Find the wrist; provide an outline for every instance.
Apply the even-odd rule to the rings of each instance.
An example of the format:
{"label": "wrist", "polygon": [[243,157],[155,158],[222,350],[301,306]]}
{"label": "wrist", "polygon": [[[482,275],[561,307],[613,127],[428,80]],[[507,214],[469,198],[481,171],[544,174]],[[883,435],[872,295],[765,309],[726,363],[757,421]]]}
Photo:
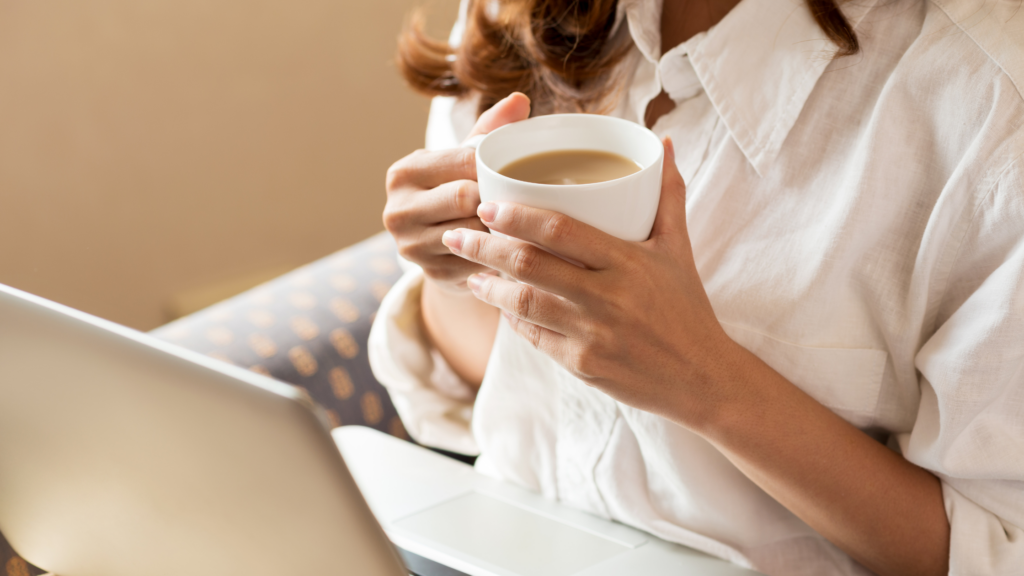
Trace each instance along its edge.
{"label": "wrist", "polygon": [[730,340],[730,351],[722,363],[720,379],[716,383],[715,392],[697,431],[701,436],[724,451],[770,449],[770,438],[785,429],[787,434],[797,434],[797,430],[803,431],[807,422],[815,419],[822,409],[830,415],[828,411],[754,354]]}
{"label": "wrist", "polygon": [[432,297],[436,295],[445,296],[463,296],[472,294],[467,285],[464,278],[461,282],[455,282],[450,280],[434,278],[429,274],[425,272],[423,281],[424,291],[428,290],[432,292]]}
{"label": "wrist", "polygon": [[422,287],[421,302],[424,318],[431,314],[449,314],[456,310],[464,308],[473,308],[479,301],[465,285],[461,287],[448,282],[433,279],[425,274]]}
{"label": "wrist", "polygon": [[478,387],[482,379],[498,325],[498,310],[480,301],[468,290],[464,292],[448,290],[425,277],[420,299],[422,325],[428,341],[445,359],[456,374],[466,382]]}
{"label": "wrist", "polygon": [[770,381],[778,375],[755,355],[736,343],[723,333],[723,340],[716,346],[716,350],[704,373],[702,385],[704,392],[695,405],[700,407],[690,416],[687,427],[712,442],[723,441],[742,429],[757,425],[761,415],[771,404]]}

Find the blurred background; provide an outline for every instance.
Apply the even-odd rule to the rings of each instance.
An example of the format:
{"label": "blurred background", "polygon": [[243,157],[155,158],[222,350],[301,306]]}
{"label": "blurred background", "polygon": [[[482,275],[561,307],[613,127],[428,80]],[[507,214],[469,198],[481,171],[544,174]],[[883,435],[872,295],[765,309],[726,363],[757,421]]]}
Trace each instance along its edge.
{"label": "blurred background", "polygon": [[207,0],[87,0],[83,2],[0,0],[0,282],[144,331],[232,295],[380,231],[386,167],[422,144],[429,101],[406,89],[393,62],[397,34],[412,7],[426,6],[430,33],[445,38],[457,14],[458,0]]}

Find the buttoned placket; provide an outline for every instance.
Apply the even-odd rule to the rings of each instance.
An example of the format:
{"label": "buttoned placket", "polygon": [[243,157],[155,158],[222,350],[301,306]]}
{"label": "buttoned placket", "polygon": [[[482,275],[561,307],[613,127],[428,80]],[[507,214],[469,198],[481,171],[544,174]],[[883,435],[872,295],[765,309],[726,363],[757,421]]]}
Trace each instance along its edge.
{"label": "buttoned placket", "polygon": [[[719,118],[707,96],[690,58],[690,54],[708,35],[703,31],[658,57],[651,46],[643,46],[638,42],[638,53],[633,65],[635,69],[628,89],[625,109],[633,120],[639,123],[645,122],[646,111],[651,101],[664,91],[673,101],[675,108],[658,119],[651,129],[661,137],[669,136],[673,139],[677,154],[677,167],[687,183],[692,181],[706,157],[707,150]],[[686,127],[686,131],[679,131],[680,126]]]}
{"label": "buttoned placket", "polygon": [[[556,449],[557,466],[555,477],[559,499],[566,503],[606,517],[611,516],[595,476],[595,469],[605,453],[617,419],[622,416],[618,403],[603,393],[585,384],[563,370],[558,389],[558,431]],[[647,58],[634,60],[637,67],[628,92],[630,101],[639,105],[634,111],[641,122],[648,103],[664,90],[677,105],[682,105],[702,93],[702,86],[688,58],[688,51],[706,35],[701,33],[663,55],[656,63]],[[679,148],[686,153],[681,163],[687,165],[686,176],[693,176],[703,158],[703,151],[711,137],[711,129],[704,129],[698,138],[688,137]],[[712,120],[709,127],[713,128],[715,115],[709,107],[702,112]]]}

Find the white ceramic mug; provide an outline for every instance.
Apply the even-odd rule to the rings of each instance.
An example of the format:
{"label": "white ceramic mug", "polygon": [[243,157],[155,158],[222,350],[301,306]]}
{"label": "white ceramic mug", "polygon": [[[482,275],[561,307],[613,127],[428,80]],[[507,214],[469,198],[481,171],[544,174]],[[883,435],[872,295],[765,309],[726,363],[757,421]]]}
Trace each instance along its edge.
{"label": "white ceramic mug", "polygon": [[[589,114],[559,114],[538,117],[506,125],[487,134],[468,139],[464,146],[476,148],[477,177],[481,202],[496,201],[512,202],[532,207],[557,211],[624,240],[641,241],[649,238],[659,203],[662,177],[663,145],[655,134],[643,126],[618,118]],[[511,163],[528,156],[558,150],[591,150],[614,153],[633,160],[641,166],[640,171],[618,179],[588,184],[557,185],[530,183],[510,178],[497,172]]]}

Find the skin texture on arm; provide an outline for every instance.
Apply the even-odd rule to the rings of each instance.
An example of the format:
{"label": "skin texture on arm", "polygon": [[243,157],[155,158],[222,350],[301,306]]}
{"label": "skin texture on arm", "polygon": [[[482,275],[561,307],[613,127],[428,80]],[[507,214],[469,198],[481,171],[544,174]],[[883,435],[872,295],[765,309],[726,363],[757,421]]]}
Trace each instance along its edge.
{"label": "skin texture on arm", "polygon": [[625,242],[561,214],[508,203],[481,205],[478,214],[490,229],[533,243],[585,265],[579,268],[528,243],[471,230],[446,232],[442,239],[454,254],[509,275],[521,284],[488,274],[470,276],[468,283],[478,298],[501,309],[515,331],[581,379],[619,401],[669,419],[705,437],[763,489],[844,551],[880,575],[946,574],[950,534],[939,480],[927,471],[911,464],[834,414],[726,336],[715,315],[696,271],[686,226],[685,187],[675,165],[672,145],[667,142],[661,202],[650,240],[640,243]]}
{"label": "skin texture on arm", "polygon": [[713,416],[700,425],[700,433],[764,490],[839,547],[880,575],[948,574],[950,528],[946,517],[940,480],[931,473],[906,461],[903,457],[875,441],[802,392],[752,354],[737,354],[731,389],[734,398],[723,398]]}
{"label": "skin texture on arm", "polygon": [[[395,239],[401,256],[423,267],[425,278],[421,299],[423,328],[427,336],[455,372],[468,384],[480,386],[497,329],[498,310],[474,297],[467,287],[466,279],[471,273],[487,271],[486,267],[453,256],[441,242],[441,236],[447,230],[464,227],[480,231],[487,229],[475,214],[480,201],[476,180],[475,151],[467,147],[435,152],[417,151],[396,162],[388,171],[387,186],[388,199],[383,218],[385,226]],[[530,101],[524,94],[514,93],[480,116],[469,137],[488,133],[504,125],[528,118],[530,111]]]}
{"label": "skin texture on arm", "polygon": [[468,291],[447,291],[436,283],[427,279],[424,284],[421,300],[423,326],[428,337],[456,374],[466,382],[478,388],[482,381],[488,360],[495,338],[499,316],[499,310],[477,299]]}

